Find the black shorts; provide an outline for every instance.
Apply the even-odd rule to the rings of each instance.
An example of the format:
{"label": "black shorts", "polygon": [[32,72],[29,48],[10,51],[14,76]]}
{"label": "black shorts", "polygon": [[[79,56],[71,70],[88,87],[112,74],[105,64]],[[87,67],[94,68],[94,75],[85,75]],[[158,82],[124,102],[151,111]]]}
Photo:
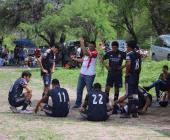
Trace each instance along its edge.
{"label": "black shorts", "polygon": [[8,100],[10,105],[14,107],[18,107],[23,106],[23,105],[25,102],[25,95],[23,94],[19,95],[21,96],[15,97],[9,97]]}
{"label": "black shorts", "polygon": [[126,92],[126,96],[133,95],[134,94],[138,95],[138,88],[139,78],[135,76],[129,76],[125,78],[125,82]]}
{"label": "black shorts", "polygon": [[110,86],[111,87],[115,86],[117,88],[121,88],[122,86],[122,73],[118,73],[116,74],[112,72],[108,72],[106,83],[106,86]]}
{"label": "black shorts", "polygon": [[42,110],[46,113],[45,114],[48,116],[53,117],[66,117],[68,113],[69,112],[62,114],[61,114],[58,112],[54,111],[53,107],[47,104],[45,105],[44,106]]}
{"label": "black shorts", "polygon": [[45,86],[50,86],[51,82],[52,75],[50,74],[43,74],[42,76],[43,82]]}

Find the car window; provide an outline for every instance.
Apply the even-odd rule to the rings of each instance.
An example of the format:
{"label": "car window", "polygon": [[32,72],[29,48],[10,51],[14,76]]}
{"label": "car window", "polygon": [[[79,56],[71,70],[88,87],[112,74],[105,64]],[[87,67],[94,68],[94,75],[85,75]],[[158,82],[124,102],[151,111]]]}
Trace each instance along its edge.
{"label": "car window", "polygon": [[158,46],[162,47],[164,44],[163,40],[160,38],[159,38],[155,41],[155,45]]}

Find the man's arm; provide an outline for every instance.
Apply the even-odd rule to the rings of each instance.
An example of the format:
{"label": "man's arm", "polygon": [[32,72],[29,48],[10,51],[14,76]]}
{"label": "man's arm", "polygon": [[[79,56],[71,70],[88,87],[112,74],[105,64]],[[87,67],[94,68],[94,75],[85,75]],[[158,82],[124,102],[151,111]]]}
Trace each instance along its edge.
{"label": "man's arm", "polygon": [[146,98],[146,102],[142,110],[143,115],[145,113],[146,113],[147,110],[151,103],[151,102],[148,96]]}
{"label": "man's arm", "polygon": [[131,64],[131,60],[126,60],[126,66],[125,64],[126,70],[126,76],[128,76],[130,72]]}
{"label": "man's arm", "polygon": [[43,103],[48,100],[48,97],[46,96],[42,98],[37,104],[35,109],[35,113],[37,113],[39,109],[39,108],[41,105],[41,103]]}
{"label": "man's arm", "polygon": [[80,46],[82,49],[83,55],[89,56],[90,54],[88,52],[86,47],[85,46],[85,42],[83,38],[81,38],[80,41]]}
{"label": "man's arm", "polygon": [[85,100],[80,110],[81,111],[85,111],[88,105],[88,95],[86,95]]}
{"label": "man's arm", "polygon": [[55,69],[55,63],[54,61],[51,71],[51,73],[54,73]]}
{"label": "man's arm", "polygon": [[124,102],[127,98],[127,96],[125,95],[121,97],[116,101],[114,102],[116,103],[120,103]]}
{"label": "man's arm", "polygon": [[42,61],[42,56],[38,57],[40,58],[37,58],[38,65],[39,65],[41,70],[45,73],[49,73],[48,72],[47,70],[43,68]]}
{"label": "man's arm", "polygon": [[31,93],[32,91],[30,87],[27,86],[29,85],[24,85],[23,88],[25,89],[27,93]]}
{"label": "man's arm", "polygon": [[101,58],[100,62],[109,72],[110,68],[105,62],[106,59],[108,59],[108,55],[106,54]]}

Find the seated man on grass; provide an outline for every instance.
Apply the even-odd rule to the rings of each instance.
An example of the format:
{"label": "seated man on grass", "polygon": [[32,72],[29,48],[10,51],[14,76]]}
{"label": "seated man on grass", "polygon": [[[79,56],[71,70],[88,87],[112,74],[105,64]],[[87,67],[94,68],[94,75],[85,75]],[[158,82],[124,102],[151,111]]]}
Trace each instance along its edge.
{"label": "seated man on grass", "polygon": [[101,85],[99,83],[95,83],[93,86],[93,90],[89,93],[86,96],[85,101],[81,109],[80,108],[80,113],[83,118],[88,120],[91,121],[105,121],[109,118],[109,114],[108,110],[110,109],[111,110],[107,104],[106,97],[107,96],[106,93],[102,92],[101,89]]}
{"label": "seated man on grass", "polygon": [[[29,71],[26,71],[22,72],[21,78],[17,79],[11,87],[9,92],[8,99],[10,106],[11,104],[10,108],[13,113],[32,113],[32,111],[28,110],[27,111],[27,106],[30,105],[31,101],[32,93],[32,91],[28,85],[28,81],[29,82],[31,77],[31,73]],[[20,111],[16,109],[18,108],[16,107],[22,107],[22,109]],[[24,92],[22,91],[25,90]]]}
{"label": "seated man on grass", "polygon": [[167,65],[164,65],[162,69],[162,73],[160,75],[158,80],[157,80],[152,84],[149,86],[143,88],[148,91],[154,87],[155,87],[156,94],[157,100],[158,103],[160,100],[160,91],[167,91],[168,90],[167,87],[167,77],[169,73],[168,69],[169,69]]}
{"label": "seated man on grass", "polygon": [[[143,115],[141,114],[145,114],[150,106],[151,106],[152,102],[152,98],[151,94],[147,93],[148,92],[144,89],[140,87],[138,87],[138,99],[139,97],[138,104],[138,114]],[[114,102],[113,109],[113,114],[120,114],[127,113],[128,109],[128,106],[126,101],[127,97],[126,95],[121,97],[116,101]],[[132,109],[133,111],[133,108]]]}
{"label": "seated man on grass", "polygon": [[[52,82],[52,89],[48,91],[48,92],[38,103],[35,109],[35,113],[37,113],[39,110],[40,107],[42,112],[43,110],[47,116],[54,117],[66,117],[68,115],[69,111],[69,97],[68,93],[66,89],[60,87],[60,85],[59,80],[55,79],[53,79]],[[50,106],[48,103],[47,105],[47,102],[49,99],[50,96],[52,100],[52,104],[54,105]]]}

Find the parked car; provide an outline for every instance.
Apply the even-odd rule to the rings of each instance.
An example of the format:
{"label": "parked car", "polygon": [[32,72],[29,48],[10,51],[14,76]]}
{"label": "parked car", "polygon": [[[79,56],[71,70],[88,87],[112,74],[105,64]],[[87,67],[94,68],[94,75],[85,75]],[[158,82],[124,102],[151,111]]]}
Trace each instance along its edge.
{"label": "parked car", "polygon": [[170,61],[170,35],[160,35],[156,40],[154,44],[152,45],[151,46],[151,56],[153,60],[158,60],[156,61],[161,60],[166,60]]}

